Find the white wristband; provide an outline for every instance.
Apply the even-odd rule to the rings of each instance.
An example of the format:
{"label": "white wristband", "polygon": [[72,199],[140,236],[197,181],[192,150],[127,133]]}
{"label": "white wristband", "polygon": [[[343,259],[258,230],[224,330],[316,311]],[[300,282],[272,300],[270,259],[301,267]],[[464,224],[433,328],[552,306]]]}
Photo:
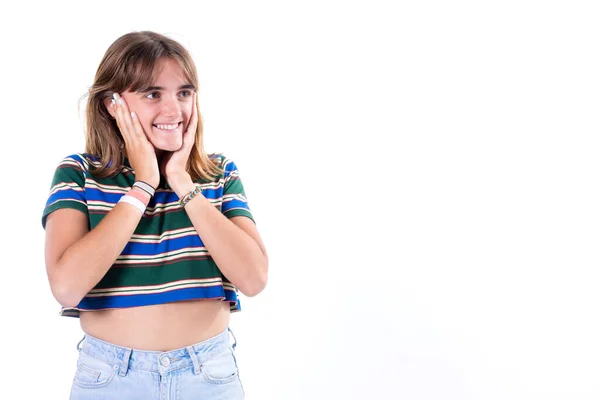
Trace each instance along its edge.
{"label": "white wristband", "polygon": [[140,211],[142,215],[143,215],[146,209],[146,205],[143,202],[136,198],[132,196],[127,195],[123,195],[119,200],[118,203],[124,202],[129,204],[133,206]]}

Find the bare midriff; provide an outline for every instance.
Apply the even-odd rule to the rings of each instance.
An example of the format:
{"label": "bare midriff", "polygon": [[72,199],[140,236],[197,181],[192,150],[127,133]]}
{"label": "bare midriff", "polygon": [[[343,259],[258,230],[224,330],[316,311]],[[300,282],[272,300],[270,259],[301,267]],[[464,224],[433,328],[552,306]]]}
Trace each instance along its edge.
{"label": "bare midriff", "polygon": [[95,311],[81,311],[80,316],[81,327],[85,333],[96,338],[119,346],[141,350],[156,351],[169,351],[195,344],[215,336],[226,330],[230,319],[230,303],[217,300],[194,300],[147,306]]}

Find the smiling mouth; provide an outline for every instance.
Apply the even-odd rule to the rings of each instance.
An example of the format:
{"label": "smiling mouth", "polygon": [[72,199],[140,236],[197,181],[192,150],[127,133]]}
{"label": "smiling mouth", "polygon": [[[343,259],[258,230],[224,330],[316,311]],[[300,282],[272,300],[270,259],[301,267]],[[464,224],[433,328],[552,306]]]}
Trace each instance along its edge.
{"label": "smiling mouth", "polygon": [[181,126],[182,122],[181,120],[180,122],[172,124],[152,124],[153,127],[163,131],[174,131],[178,129]]}

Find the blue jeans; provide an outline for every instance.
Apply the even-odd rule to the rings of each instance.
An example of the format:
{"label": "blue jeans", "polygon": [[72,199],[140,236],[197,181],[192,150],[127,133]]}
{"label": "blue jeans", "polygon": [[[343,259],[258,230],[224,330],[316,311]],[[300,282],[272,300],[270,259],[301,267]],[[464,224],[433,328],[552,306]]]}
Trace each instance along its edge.
{"label": "blue jeans", "polygon": [[[232,400],[245,399],[234,352],[236,343],[234,334],[229,328],[219,335],[194,345],[166,352],[136,350],[114,345],[86,335],[81,346],[76,372],[71,392],[71,400],[87,399],[152,400],[174,400],[203,399],[210,400],[223,399]],[[229,341],[230,331],[233,337],[233,346]]]}

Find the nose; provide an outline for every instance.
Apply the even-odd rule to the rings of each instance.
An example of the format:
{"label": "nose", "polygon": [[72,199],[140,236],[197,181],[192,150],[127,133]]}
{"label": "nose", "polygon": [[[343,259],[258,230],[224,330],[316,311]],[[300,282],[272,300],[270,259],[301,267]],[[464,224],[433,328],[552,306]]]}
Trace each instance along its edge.
{"label": "nose", "polygon": [[177,98],[177,96],[165,95],[162,100],[161,105],[161,110],[163,115],[168,116],[175,116],[179,117],[182,113],[181,105]]}

